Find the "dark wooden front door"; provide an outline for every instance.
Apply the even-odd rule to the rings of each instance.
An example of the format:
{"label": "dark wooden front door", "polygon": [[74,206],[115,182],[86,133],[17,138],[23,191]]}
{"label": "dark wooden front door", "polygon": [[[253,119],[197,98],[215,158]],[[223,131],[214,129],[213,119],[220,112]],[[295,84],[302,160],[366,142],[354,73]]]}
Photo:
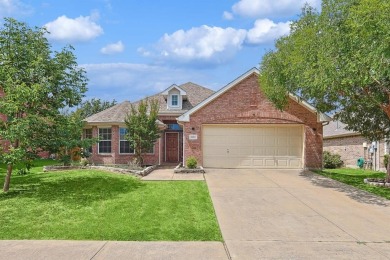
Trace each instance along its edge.
{"label": "dark wooden front door", "polygon": [[179,160],[179,134],[177,133],[166,133],[166,161],[169,162],[178,162]]}

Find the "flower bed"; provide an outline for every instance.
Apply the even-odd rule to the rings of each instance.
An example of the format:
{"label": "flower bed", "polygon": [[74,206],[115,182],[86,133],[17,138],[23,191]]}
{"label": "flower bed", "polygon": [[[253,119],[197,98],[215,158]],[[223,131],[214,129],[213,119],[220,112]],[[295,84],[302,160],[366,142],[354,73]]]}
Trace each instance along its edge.
{"label": "flower bed", "polygon": [[203,167],[201,166],[196,167],[198,168],[192,169],[186,168],[181,165],[183,164],[179,164],[174,170],[174,173],[203,173],[201,174],[205,173],[205,171]]}

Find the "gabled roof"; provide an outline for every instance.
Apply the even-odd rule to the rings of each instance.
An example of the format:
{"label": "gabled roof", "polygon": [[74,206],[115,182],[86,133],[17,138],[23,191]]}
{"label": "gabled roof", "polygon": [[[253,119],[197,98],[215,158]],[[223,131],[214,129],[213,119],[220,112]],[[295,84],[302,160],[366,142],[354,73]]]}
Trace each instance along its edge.
{"label": "gabled roof", "polygon": [[[185,122],[189,122],[190,120],[190,115],[194,113],[202,108],[217,98],[221,95],[229,90],[243,80],[249,76],[253,74],[259,75],[259,71],[258,69],[254,67],[234,80],[218,91],[200,103],[196,106],[179,117],[177,119],[178,121]],[[290,98],[294,99],[296,101],[310,111],[317,114],[317,120],[320,122],[324,122],[329,121],[332,119],[330,117],[325,114],[319,112],[312,106],[308,103],[302,100],[296,96],[290,93],[289,94]]]}
{"label": "gabled roof", "polygon": [[[184,113],[189,110],[214,93],[214,91],[196,84],[189,82],[176,87],[180,90],[180,89],[186,93],[187,99],[183,101],[183,105],[181,110],[169,110],[167,107],[167,102],[163,94],[167,89],[155,95],[148,97],[142,100],[148,99],[152,100],[153,99],[158,100],[160,105],[159,112],[160,115],[167,114],[173,114],[174,116],[178,116]],[[105,110],[84,119],[88,124],[94,124],[123,123],[126,116],[131,107],[131,103],[129,101],[125,101]],[[136,107],[140,101],[138,101],[133,103]],[[171,88],[175,85],[173,85],[170,88]]]}
{"label": "gabled roof", "polygon": [[330,138],[342,137],[351,136],[360,135],[360,133],[352,131],[345,129],[346,126],[347,125],[339,121],[336,120],[334,121],[329,122],[329,124],[323,127],[323,136],[325,139]]}
{"label": "gabled roof", "polygon": [[122,123],[131,107],[131,103],[128,101],[124,101],[109,108],[100,112],[90,116],[84,119],[85,122],[90,123]]}
{"label": "gabled roof", "polygon": [[[178,116],[186,112],[191,109],[195,106],[214,93],[216,92],[214,91],[196,84],[191,82],[188,82],[177,87],[181,88],[187,95],[185,100],[183,100],[182,109],[168,109],[166,97],[163,94],[166,90],[155,95],[148,97],[148,99],[157,99],[160,105],[159,114],[173,114]],[[136,102],[132,104],[136,105],[141,101],[136,101]]]}
{"label": "gabled roof", "polygon": [[168,96],[170,91],[173,89],[174,89],[178,90],[181,96],[185,96],[187,95],[186,91],[185,91],[181,88],[175,84],[174,84],[168,88],[161,93],[162,95],[167,96]]}

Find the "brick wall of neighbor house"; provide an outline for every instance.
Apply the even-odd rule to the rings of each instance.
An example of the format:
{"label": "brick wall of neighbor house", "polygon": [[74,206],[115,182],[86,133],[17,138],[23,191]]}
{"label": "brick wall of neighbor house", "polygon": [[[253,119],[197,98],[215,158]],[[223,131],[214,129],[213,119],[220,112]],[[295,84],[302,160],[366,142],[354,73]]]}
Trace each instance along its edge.
{"label": "brick wall of neighbor house", "polygon": [[[322,168],[322,124],[317,122],[317,116],[293,100],[289,101],[288,106],[285,112],[278,111],[259,89],[257,74],[252,74],[232,88],[201,109],[190,116],[190,122],[184,123],[184,150],[185,159],[189,156],[193,155],[197,158],[200,164],[202,164],[202,156],[201,149],[202,143],[201,128],[202,124],[222,124],[226,123],[233,124],[304,124],[305,140],[304,154],[305,168]],[[188,134],[198,134],[198,139],[194,141],[188,139]]]}
{"label": "brick wall of neighbor house", "polygon": [[[98,144],[94,144],[92,147],[92,155],[90,159],[92,163],[97,164],[127,164],[135,158],[133,154],[119,154],[119,125],[114,125],[110,127],[112,132],[111,145],[111,153],[107,154],[98,154]],[[145,165],[153,165],[158,164],[159,160],[159,154],[158,152],[160,148],[160,139],[158,139],[155,145],[154,152],[153,154],[145,154],[143,157]],[[99,131],[97,126],[92,126],[92,133],[93,137],[98,137],[98,131]]]}
{"label": "brick wall of neighbor house", "polygon": [[[361,157],[365,159],[365,160],[370,159],[369,156],[368,150],[363,147],[363,143],[365,142],[369,145],[371,143],[360,135],[356,135],[352,136],[345,136],[332,138],[328,138],[324,139],[323,150],[340,155],[345,167],[357,168],[357,159]],[[375,155],[373,159],[379,167],[380,170],[384,170],[383,160],[385,152],[385,146],[383,141],[379,141],[379,144]]]}
{"label": "brick wall of neighbor house", "polygon": [[323,151],[328,151],[332,153],[339,154],[344,163],[345,166],[350,167],[356,167],[356,163],[358,158],[363,157],[368,157],[364,155],[364,149],[362,145],[366,140],[361,136],[349,136],[345,137],[340,137],[338,138],[324,139]]}

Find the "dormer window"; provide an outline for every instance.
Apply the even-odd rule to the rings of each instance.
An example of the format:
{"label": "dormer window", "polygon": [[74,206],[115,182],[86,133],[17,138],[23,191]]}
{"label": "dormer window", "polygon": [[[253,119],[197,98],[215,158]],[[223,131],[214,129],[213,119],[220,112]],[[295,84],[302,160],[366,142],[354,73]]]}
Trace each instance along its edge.
{"label": "dormer window", "polygon": [[177,94],[173,94],[171,97],[171,105],[172,107],[176,107],[180,104],[178,104],[179,96]]}
{"label": "dormer window", "polygon": [[161,93],[166,101],[168,111],[169,110],[181,110],[183,107],[183,103],[187,98],[187,93],[177,85],[173,85]]}

